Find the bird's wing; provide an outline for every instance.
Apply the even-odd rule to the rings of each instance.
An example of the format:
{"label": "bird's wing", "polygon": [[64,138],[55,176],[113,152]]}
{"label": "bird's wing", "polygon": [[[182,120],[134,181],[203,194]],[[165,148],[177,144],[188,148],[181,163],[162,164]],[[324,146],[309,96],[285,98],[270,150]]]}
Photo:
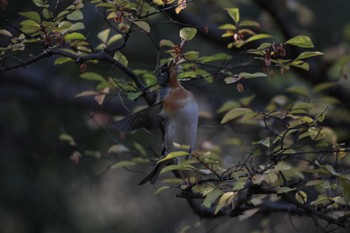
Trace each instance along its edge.
{"label": "bird's wing", "polygon": [[111,123],[109,127],[114,130],[116,130],[126,132],[130,132],[137,129],[143,128],[149,130],[156,127],[160,125],[163,120],[163,118],[160,113],[162,109],[162,107],[160,103],[151,106],[147,108],[137,112],[131,114],[118,121]]}

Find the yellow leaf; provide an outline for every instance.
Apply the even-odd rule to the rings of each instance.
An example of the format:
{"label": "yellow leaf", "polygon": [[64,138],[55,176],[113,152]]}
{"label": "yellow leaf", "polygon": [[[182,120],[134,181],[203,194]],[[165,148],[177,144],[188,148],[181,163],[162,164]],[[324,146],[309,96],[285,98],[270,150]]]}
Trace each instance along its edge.
{"label": "yellow leaf", "polygon": [[104,100],[106,96],[106,94],[110,93],[109,92],[109,88],[107,87],[105,88],[96,95],[94,99],[96,100],[99,105],[102,105]]}
{"label": "yellow leaf", "polygon": [[176,14],[179,14],[182,10],[186,8],[187,6],[186,0],[178,0],[177,7],[175,9]]}
{"label": "yellow leaf", "polygon": [[215,210],[214,214],[217,214],[221,209],[227,205],[231,204],[233,199],[236,194],[236,192],[234,192],[230,191],[232,192],[227,192],[223,194],[220,198],[217,206]]}
{"label": "yellow leaf", "polygon": [[90,96],[94,96],[98,94],[98,92],[94,91],[90,91],[92,90],[88,91],[84,91],[74,96],[77,98],[80,97]]}

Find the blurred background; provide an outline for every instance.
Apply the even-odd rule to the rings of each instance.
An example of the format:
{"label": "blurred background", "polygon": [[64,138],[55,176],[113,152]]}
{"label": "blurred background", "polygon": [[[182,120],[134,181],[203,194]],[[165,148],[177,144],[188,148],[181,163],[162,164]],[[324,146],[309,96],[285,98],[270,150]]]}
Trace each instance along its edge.
{"label": "blurred background", "polygon": [[[319,232],[309,218],[279,213],[268,215],[259,214],[245,221],[240,221],[236,218],[201,219],[193,213],[185,200],[175,197],[176,192],[168,191],[153,195],[158,186],[148,184],[141,186],[136,185],[151,166],[129,169],[107,169],[114,160],[106,155],[109,147],[116,142],[116,133],[101,127],[114,115],[126,113],[118,96],[110,96],[101,107],[91,98],[74,98],[75,95],[85,90],[94,89],[94,83],[79,78],[79,67],[73,63],[60,66],[53,65],[55,58],[48,58],[26,67],[0,74],[0,233],[54,233],[171,232]],[[233,131],[219,125],[220,117],[216,117],[215,112],[225,102],[254,94],[256,99],[255,106],[266,104],[275,94],[284,93],[288,86],[298,84],[310,87],[326,81],[339,81],[340,88],[329,94],[340,99],[339,107],[329,123],[339,132],[340,141],[349,143],[350,114],[349,109],[349,82],[341,72],[350,68],[341,62],[350,55],[350,20],[349,16],[350,2],[342,0],[279,0],[223,1],[202,0],[188,2],[188,8],[176,17],[176,21],[212,27],[229,22],[224,7],[239,7],[242,18],[260,21],[262,31],[274,35],[277,40],[283,41],[295,35],[304,34],[311,37],[317,50],[323,52],[325,56],[310,59],[311,72],[291,71],[281,77],[277,71],[273,79],[254,79],[246,84],[244,93],[238,93],[235,87],[219,82],[210,85],[199,82],[186,82],[186,87],[195,93],[203,117],[200,121],[197,148],[205,148],[213,146]],[[129,68],[154,70],[159,52],[154,49],[153,42],[143,33],[135,33],[122,51],[129,61]],[[226,44],[214,30],[209,33],[198,35],[194,41],[186,45],[188,49],[200,51],[203,55],[227,51]],[[151,35],[156,44],[161,39],[178,40],[179,27],[166,17],[159,15],[151,19]],[[85,32],[92,44],[97,44],[94,34],[107,27],[89,1],[85,1]],[[15,12],[34,10],[31,1],[11,0],[1,14],[16,25],[21,20]],[[91,150],[92,156],[85,156],[76,161],[71,156],[74,149],[66,142],[58,138],[63,133],[71,134],[80,150]],[[129,144],[134,140],[143,145],[150,145],[156,152],[159,148],[157,132],[153,134],[140,133],[124,143]],[[111,66],[102,64],[88,69],[104,74]],[[130,108],[143,102],[125,102]],[[0,19],[0,29],[9,27]],[[29,53],[36,54],[37,50],[33,48]],[[247,137],[251,132],[245,132],[243,137]],[[115,71],[117,75],[124,76],[121,72]],[[0,41],[1,47],[7,41]],[[246,62],[243,58],[237,62]],[[102,155],[97,159],[98,151]],[[244,133],[236,130],[235,134]],[[161,58],[168,56],[162,53]],[[236,54],[234,50],[228,53]]]}

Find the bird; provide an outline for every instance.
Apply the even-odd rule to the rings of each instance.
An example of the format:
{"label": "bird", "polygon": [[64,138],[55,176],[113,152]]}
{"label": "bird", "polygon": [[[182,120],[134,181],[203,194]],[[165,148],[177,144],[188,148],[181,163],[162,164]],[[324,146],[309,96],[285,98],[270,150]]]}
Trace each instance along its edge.
{"label": "bird", "polygon": [[[156,69],[155,73],[160,89],[158,99],[154,105],[140,111],[133,113],[118,121],[114,122],[111,126],[112,129],[116,129],[120,131],[129,132],[142,128],[149,130],[156,127],[160,127],[163,137],[163,143],[162,150],[160,154],[160,158],[164,158],[168,154],[180,150],[176,144],[185,145],[187,146],[190,155],[195,144],[198,120],[198,105],[192,93],[184,88],[180,83],[177,77],[177,64],[171,60],[170,62],[162,65]],[[138,184],[141,185],[149,181],[151,184],[155,184],[160,173],[160,171],[172,161],[164,161],[156,164],[154,167]],[[184,176],[182,172],[180,176]]]}

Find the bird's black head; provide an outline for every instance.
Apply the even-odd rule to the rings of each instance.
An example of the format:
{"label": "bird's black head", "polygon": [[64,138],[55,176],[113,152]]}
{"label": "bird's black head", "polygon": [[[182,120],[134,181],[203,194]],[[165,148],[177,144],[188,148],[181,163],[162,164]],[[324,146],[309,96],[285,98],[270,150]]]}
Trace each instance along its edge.
{"label": "bird's black head", "polygon": [[172,68],[173,64],[173,62],[170,62],[159,66],[156,70],[155,73],[158,83],[162,86],[167,86],[170,78],[170,69]]}

